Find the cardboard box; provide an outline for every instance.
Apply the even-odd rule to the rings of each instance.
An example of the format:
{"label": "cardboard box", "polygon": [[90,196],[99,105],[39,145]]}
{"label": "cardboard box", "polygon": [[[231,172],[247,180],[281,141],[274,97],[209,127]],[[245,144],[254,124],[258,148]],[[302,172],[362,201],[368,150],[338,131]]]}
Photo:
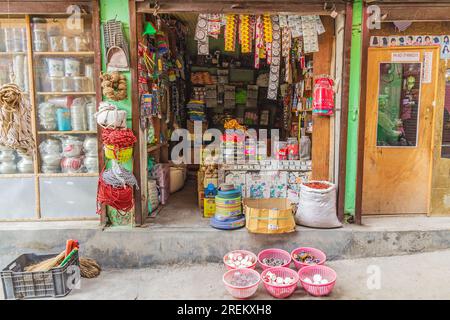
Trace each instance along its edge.
{"label": "cardboard box", "polygon": [[246,198],[244,201],[244,210],[246,218],[246,226],[249,232],[255,233],[274,234],[286,233],[295,231],[295,225],[293,208],[291,203],[287,198],[269,199],[250,199]]}

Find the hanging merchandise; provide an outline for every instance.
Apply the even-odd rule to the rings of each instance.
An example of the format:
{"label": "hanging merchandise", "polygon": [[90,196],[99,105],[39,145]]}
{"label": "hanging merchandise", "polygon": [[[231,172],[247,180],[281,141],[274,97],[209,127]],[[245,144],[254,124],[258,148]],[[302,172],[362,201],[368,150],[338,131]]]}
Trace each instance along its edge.
{"label": "hanging merchandise", "polygon": [[313,99],[313,113],[321,115],[333,115],[334,101],[333,80],[327,76],[321,76],[315,80],[314,86]]}
{"label": "hanging merchandise", "polygon": [[280,30],[278,22],[278,16],[271,16],[272,20],[272,29],[273,27],[271,49],[272,59],[270,67],[270,72],[268,92],[267,98],[270,100],[277,100],[278,94],[279,79],[281,60],[281,37]]}
{"label": "hanging merchandise", "polygon": [[316,20],[315,16],[303,16],[301,17],[304,47],[304,52],[307,53],[318,52],[319,50],[318,40],[318,36],[316,28]]}
{"label": "hanging merchandise", "polygon": [[288,19],[288,27],[290,28],[291,32],[292,38],[298,38],[302,36],[303,34],[302,26],[301,21],[301,17],[298,15],[289,15],[287,19]]}
{"label": "hanging merchandise", "polygon": [[225,16],[226,20],[225,33],[225,46],[224,50],[228,52],[234,52],[235,50],[236,38],[236,15],[232,14],[226,14]]}
{"label": "hanging merchandise", "polygon": [[0,87],[0,145],[14,149],[24,154],[31,154],[35,148],[35,144],[32,132],[31,123],[31,108],[28,101],[24,99],[21,89],[15,84],[7,84]]}
{"label": "hanging merchandise", "polygon": [[110,185],[116,188],[124,187],[128,185],[129,186],[135,187],[139,189],[137,181],[134,175],[117,162],[113,161],[112,164],[112,168],[104,170],[102,174],[103,180],[107,185]]}
{"label": "hanging merchandise", "polygon": [[326,32],[325,28],[323,24],[319,15],[315,15],[317,16],[314,16],[316,21],[316,28],[318,35],[320,35]]}
{"label": "hanging merchandise", "polygon": [[113,159],[118,161],[122,163],[126,162],[131,159],[133,150],[132,147],[137,140],[131,129],[113,130],[115,129],[104,129],[102,132],[102,140],[105,147],[105,156],[109,159]]}
{"label": "hanging merchandise", "polygon": [[195,40],[197,40],[198,55],[208,55],[209,53],[208,27],[208,14],[199,14],[198,17],[197,24],[195,32]]}
{"label": "hanging merchandise", "polygon": [[222,14],[208,14],[208,26],[207,28],[208,32],[208,36],[210,36],[216,39],[218,39],[219,36],[221,31],[221,28]]}
{"label": "hanging merchandise", "polygon": [[107,68],[108,72],[115,71],[129,71],[129,53],[128,48],[123,31],[123,27],[122,22],[114,20],[109,20],[103,24],[103,33],[104,41],[106,48],[106,54]]}
{"label": "hanging merchandise", "polygon": [[101,205],[105,205],[113,208],[117,210],[119,214],[123,216],[132,209],[134,205],[133,190],[131,186],[126,185],[123,187],[116,188],[111,185],[108,185],[103,179],[102,173],[99,178],[97,197],[97,214],[101,214]]}
{"label": "hanging merchandise", "polygon": [[123,100],[127,98],[127,84],[125,76],[117,71],[109,73],[104,73],[100,75],[101,82],[102,92],[105,97],[111,100],[115,101],[119,101]]}
{"label": "hanging merchandise", "polygon": [[263,50],[264,42],[264,32],[262,20],[261,16],[256,17],[255,30],[255,36],[254,34],[255,40],[254,61],[254,65],[255,69],[259,69],[260,67],[260,55],[262,48]]}
{"label": "hanging merchandise", "polygon": [[239,18],[239,41],[241,45],[241,52],[244,53],[250,53],[251,51],[252,44],[251,42],[251,38],[252,34],[250,32],[250,16],[248,15],[240,15]]}
{"label": "hanging merchandise", "polygon": [[[266,14],[264,14],[262,19],[263,25],[264,38],[265,46],[265,53],[268,65],[269,64],[271,64],[272,60],[272,53],[273,29],[272,22],[273,20],[270,15]],[[278,17],[275,18],[278,20]]]}
{"label": "hanging merchandise", "polygon": [[126,121],[127,119],[127,112],[124,110],[118,110],[117,106],[114,105],[108,102],[100,102],[99,106],[99,110],[93,115],[96,117],[98,125],[105,129],[107,128],[112,129],[122,129],[127,127]]}

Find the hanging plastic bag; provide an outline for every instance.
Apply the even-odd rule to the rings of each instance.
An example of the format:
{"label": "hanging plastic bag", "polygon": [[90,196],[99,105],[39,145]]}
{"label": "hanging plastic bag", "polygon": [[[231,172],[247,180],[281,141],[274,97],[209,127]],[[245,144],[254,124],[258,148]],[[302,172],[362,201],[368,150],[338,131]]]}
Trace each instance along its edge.
{"label": "hanging plastic bag", "polygon": [[321,115],[332,115],[334,107],[334,99],[333,80],[327,76],[323,76],[315,80],[314,84],[313,99],[313,113]]}
{"label": "hanging plastic bag", "polygon": [[[297,224],[309,227],[318,228],[335,228],[343,226],[339,221],[336,214],[336,188],[334,184],[326,181],[310,181],[309,183],[300,185],[300,199],[295,218]],[[320,188],[312,187],[315,185],[324,185],[328,187],[322,189]]]}

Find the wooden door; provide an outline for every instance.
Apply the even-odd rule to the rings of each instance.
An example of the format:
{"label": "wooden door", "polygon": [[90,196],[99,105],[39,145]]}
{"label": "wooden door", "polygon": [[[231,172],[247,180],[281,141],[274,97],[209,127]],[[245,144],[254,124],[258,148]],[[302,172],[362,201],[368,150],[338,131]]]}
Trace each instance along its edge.
{"label": "wooden door", "polygon": [[397,47],[395,48],[370,48],[368,55],[366,118],[362,207],[362,214],[424,214],[429,212],[432,151],[433,111],[436,99],[439,47]]}

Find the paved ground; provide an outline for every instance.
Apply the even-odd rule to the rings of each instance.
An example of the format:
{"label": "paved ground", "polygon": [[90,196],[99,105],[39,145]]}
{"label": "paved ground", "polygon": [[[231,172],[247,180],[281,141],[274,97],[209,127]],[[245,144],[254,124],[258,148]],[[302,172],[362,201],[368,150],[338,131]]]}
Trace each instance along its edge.
{"label": "paved ground", "polygon": [[[334,291],[327,299],[450,299],[450,288],[448,279],[450,278],[450,250],[405,256],[334,261],[327,264],[335,269],[338,275],[338,280]],[[140,269],[110,270],[105,271],[96,279],[83,279],[81,289],[72,292],[66,299],[226,299],[232,299],[223,286],[221,278],[225,270],[223,265],[215,264],[199,264],[201,265],[174,266]],[[271,298],[261,284],[254,299],[266,299]],[[291,299],[311,299],[302,289],[298,289]],[[367,283],[370,276],[369,283],[373,286],[377,286],[376,274],[380,274],[379,289],[369,289]]]}

